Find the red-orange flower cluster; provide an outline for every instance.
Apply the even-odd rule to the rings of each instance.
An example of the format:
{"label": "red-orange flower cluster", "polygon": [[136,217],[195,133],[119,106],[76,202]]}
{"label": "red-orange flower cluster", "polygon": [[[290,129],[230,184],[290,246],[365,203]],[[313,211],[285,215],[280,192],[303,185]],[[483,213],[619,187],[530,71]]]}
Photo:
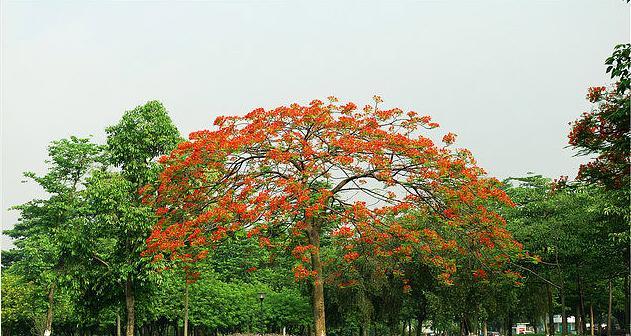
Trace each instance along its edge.
{"label": "red-orange flower cluster", "polygon": [[[495,179],[486,178],[469,151],[437,147],[422,131],[438,127],[430,118],[396,108],[385,110],[377,108],[382,99],[375,97],[375,105],[358,110],[355,103],[338,104],[332,97],[327,104],[317,99],[306,105],[293,104],[269,110],[256,109],[242,117],[220,117],[215,120],[216,129],[191,133],[189,139],[159,161],[165,166],[157,185],[143,188],[143,199],[154,206],[160,219],[147,240],[147,254],[165,253],[181,257],[187,249],[204,247],[220,241],[236,230],[246,229],[249,237],[258,239],[260,247],[276,247],[272,232],[289,234],[292,254],[299,260],[293,272],[297,279],[314,277],[318,282],[323,273],[319,262],[320,237],[331,234],[345,252],[342,259],[349,264],[360,261],[363,254],[406,261],[417,258],[440,269],[440,278],[448,284],[457,267],[451,259],[438,253],[463,253],[472,245],[482,245],[488,248],[516,248],[500,217],[489,205],[513,205]],[[463,240],[446,239],[440,232],[414,220],[414,216],[424,216],[434,222],[446,224],[463,232]],[[455,142],[455,134],[449,133],[442,140],[448,144]],[[500,252],[485,251],[490,259]]]}

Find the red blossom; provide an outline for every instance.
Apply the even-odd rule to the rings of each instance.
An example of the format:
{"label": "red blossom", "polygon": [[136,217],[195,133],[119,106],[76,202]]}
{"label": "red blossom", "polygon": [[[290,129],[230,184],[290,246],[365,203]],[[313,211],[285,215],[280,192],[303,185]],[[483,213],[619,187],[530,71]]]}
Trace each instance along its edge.
{"label": "red blossom", "polygon": [[[157,186],[143,188],[143,196],[155,209],[159,220],[147,240],[147,255],[167,254],[174,260],[193,263],[205,257],[208,249],[238,230],[247,231],[248,238],[256,238],[261,247],[270,248],[285,247],[298,261],[294,271],[295,279],[318,278],[323,275],[310,262],[321,255],[318,238],[330,233],[343,255],[344,267],[352,268],[366,256],[391,259],[405,264],[419,255],[422,262],[438,268],[441,281],[449,284],[456,267],[452,259],[439,254],[466,253],[471,245],[482,245],[489,258],[494,258],[496,249],[517,249],[517,245],[504,228],[504,219],[492,210],[498,205],[513,205],[496,179],[486,177],[484,170],[478,167],[469,151],[436,146],[424,132],[439,126],[430,118],[396,108],[381,109],[382,98],[374,97],[374,104],[359,110],[354,103],[338,104],[336,98],[330,97],[327,104],[315,99],[308,105],[293,104],[268,110],[260,107],[241,117],[220,117],[215,120],[215,128],[194,133],[161,161],[164,167]],[[458,240],[446,239],[438,230],[404,218],[412,212],[470,233]],[[290,233],[287,243],[275,240],[279,232]],[[449,132],[442,140],[448,144],[455,142],[455,135]]]}

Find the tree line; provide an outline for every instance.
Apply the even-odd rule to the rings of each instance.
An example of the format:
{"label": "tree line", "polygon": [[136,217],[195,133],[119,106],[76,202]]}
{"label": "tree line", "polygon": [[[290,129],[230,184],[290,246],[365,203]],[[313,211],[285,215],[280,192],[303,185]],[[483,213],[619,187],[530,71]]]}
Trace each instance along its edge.
{"label": "tree line", "polygon": [[[587,99],[595,106],[573,123],[568,142],[582,154],[597,157],[582,167],[575,182],[532,175],[500,181],[486,176],[467,149],[453,148],[455,134],[444,134],[441,146],[425,135],[439,126],[428,117],[397,109],[382,110],[380,96],[362,109],[352,103],[340,104],[335,97],[268,110],[257,109],[242,117],[217,118],[215,129],[194,132],[184,141],[161,102],[153,101],[126,112],[118,123],[107,128],[105,144],[75,136],[50,143],[46,174],[24,173],[44,190],[47,196],[14,207],[21,215],[13,228],[4,232],[14,239],[15,248],[2,253],[2,318],[4,335],[189,335],[212,335],[242,332],[284,332],[306,335],[422,335],[424,326],[445,335],[497,332],[511,336],[515,322],[529,322],[545,334],[569,334],[567,316],[575,315],[577,334],[609,334],[629,328],[629,45],[620,45],[606,62],[614,83],[609,87],[589,88]],[[562,315],[562,326],[557,332],[552,317]]]}

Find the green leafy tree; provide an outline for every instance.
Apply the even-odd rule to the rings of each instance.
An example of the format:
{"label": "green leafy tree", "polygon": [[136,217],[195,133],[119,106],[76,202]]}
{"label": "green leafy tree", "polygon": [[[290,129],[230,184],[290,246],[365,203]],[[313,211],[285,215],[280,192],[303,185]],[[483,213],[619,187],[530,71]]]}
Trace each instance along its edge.
{"label": "green leafy tree", "polygon": [[569,145],[579,151],[579,155],[597,156],[596,158],[581,166],[578,177],[582,180],[603,185],[608,189],[618,191],[610,195],[615,202],[610,203],[607,211],[614,213],[623,218],[623,225],[617,225],[619,230],[609,230],[610,238],[618,241],[622,245],[620,250],[624,255],[624,263],[626,267],[625,288],[625,326],[627,330],[631,329],[631,323],[629,317],[631,313],[631,299],[629,295],[629,245],[631,241],[629,223],[631,219],[629,205],[631,198],[629,185],[631,181],[629,177],[631,172],[631,133],[630,129],[631,121],[631,89],[629,75],[629,68],[631,64],[631,44],[620,44],[615,47],[613,53],[605,62],[607,67],[606,72],[610,74],[614,83],[608,87],[602,86],[589,88],[587,98],[594,106],[590,112],[586,112],[578,119],[572,123],[572,130],[569,135]]}
{"label": "green leafy tree", "polygon": [[[568,333],[566,318],[569,306],[575,307],[581,322],[578,326],[586,325],[586,301],[595,301],[606,292],[589,292],[585,290],[609,279],[621,279],[626,272],[624,248],[618,240],[612,239],[625,225],[624,216],[608,210],[616,201],[611,197],[618,192],[604,189],[596,185],[587,185],[579,183],[568,184],[564,179],[555,182],[537,175],[511,180],[515,184],[506,191],[518,205],[514,208],[507,211],[508,226],[514,234],[524,245],[525,249],[538,256],[541,260],[538,264],[524,272],[525,276],[526,290],[548,296],[536,302],[547,301],[547,313],[551,320],[554,311],[558,312],[553,299],[554,292],[560,301],[560,312],[563,317],[563,334]],[[552,321],[550,320],[548,330],[553,334]]]}
{"label": "green leafy tree", "polygon": [[109,162],[121,170],[117,172],[105,172],[92,176],[88,191],[94,215],[93,221],[97,229],[92,231],[98,234],[96,238],[103,241],[103,251],[98,252],[105,258],[99,258],[107,273],[114,273],[117,280],[124,284],[125,304],[127,314],[126,336],[134,336],[136,291],[142,291],[147,282],[147,260],[139,256],[144,247],[144,240],[155,220],[151,209],[142,204],[138,192],[139,188],[150,182],[155,178],[160,166],[155,159],[173,149],[181,139],[179,132],[172,122],[161,102],[151,101],[125,113],[119,123],[107,128],[107,153]]}
{"label": "green leafy tree", "polygon": [[15,249],[7,252],[4,255],[9,264],[29,281],[33,281],[40,287],[46,288],[48,305],[44,330],[50,335],[52,328],[55,291],[59,285],[65,282],[71,282],[77,257],[74,248],[79,238],[76,233],[83,205],[82,200],[82,189],[88,174],[97,164],[101,160],[102,148],[85,138],[70,137],[72,138],[53,141],[48,148],[49,166],[48,172],[43,177],[28,171],[25,176],[35,181],[50,196],[46,199],[36,199],[14,208],[20,212],[20,217],[13,229],[4,232],[14,239]]}

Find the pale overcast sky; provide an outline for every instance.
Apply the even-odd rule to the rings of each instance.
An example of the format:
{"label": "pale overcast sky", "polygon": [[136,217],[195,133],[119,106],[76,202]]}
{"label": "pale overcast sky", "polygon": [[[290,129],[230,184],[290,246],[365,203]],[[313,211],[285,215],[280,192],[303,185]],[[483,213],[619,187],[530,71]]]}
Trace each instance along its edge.
{"label": "pale overcast sky", "polygon": [[[431,115],[442,125],[441,133],[451,131],[459,135],[457,145],[471,149],[482,167],[496,177],[520,176],[530,171],[553,177],[564,175],[575,176],[580,161],[566,148],[568,123],[589,107],[584,98],[587,87],[609,83],[602,64],[616,44],[629,42],[629,6],[622,0],[568,1],[331,1],[322,3],[295,1],[121,2],[2,2],[1,15],[2,209],[2,228],[11,227],[18,216],[7,208],[42,194],[33,183],[20,184],[22,171],[45,172],[46,146],[52,140],[73,135],[94,135],[97,141],[103,141],[105,127],[116,122],[124,111],[156,98],[164,103],[182,134],[209,127],[217,115],[243,114],[256,107],[271,107],[333,95],[364,105],[375,93],[383,96],[386,105]],[[4,248],[9,240],[2,238]]]}

